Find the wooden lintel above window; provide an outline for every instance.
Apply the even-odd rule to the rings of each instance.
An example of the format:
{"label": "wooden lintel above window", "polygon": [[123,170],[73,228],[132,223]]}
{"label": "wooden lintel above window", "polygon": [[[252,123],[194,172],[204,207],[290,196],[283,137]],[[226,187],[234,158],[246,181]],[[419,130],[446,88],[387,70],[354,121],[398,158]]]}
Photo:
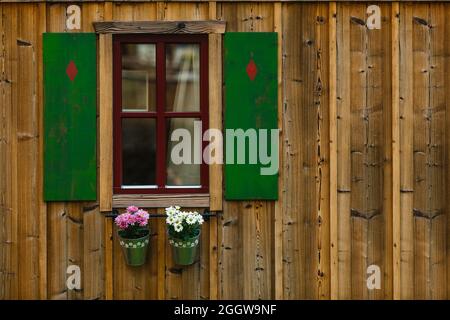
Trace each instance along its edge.
{"label": "wooden lintel above window", "polygon": [[109,21],[93,22],[94,28],[96,33],[111,33],[115,34],[126,33],[138,33],[161,34],[198,34],[221,33],[225,33],[226,21],[208,20],[203,20],[201,21]]}
{"label": "wooden lintel above window", "polygon": [[112,208],[125,208],[131,205],[146,208],[160,208],[178,205],[182,207],[198,208],[209,207],[209,194],[135,194],[117,194],[113,196]]}

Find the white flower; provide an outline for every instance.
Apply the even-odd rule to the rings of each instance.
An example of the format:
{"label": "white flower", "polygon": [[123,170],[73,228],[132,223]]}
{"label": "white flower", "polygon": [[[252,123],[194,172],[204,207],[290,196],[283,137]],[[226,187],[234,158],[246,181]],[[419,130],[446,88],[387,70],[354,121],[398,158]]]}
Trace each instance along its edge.
{"label": "white flower", "polygon": [[174,224],[174,230],[177,232],[181,232],[183,229],[183,227],[181,223],[178,223]]}
{"label": "white flower", "polygon": [[172,207],[169,207],[165,209],[166,215],[171,216],[172,216],[176,214],[176,210],[175,208],[171,206]]}
{"label": "white flower", "polygon": [[203,224],[204,220],[202,216],[199,214],[197,214],[196,217],[196,221],[199,225]]}
{"label": "white flower", "polygon": [[196,222],[196,220],[194,216],[192,215],[190,215],[186,217],[186,223],[190,225],[197,223]]}
{"label": "white flower", "polygon": [[175,216],[168,216],[166,219],[166,223],[170,225],[174,225],[177,221]]}

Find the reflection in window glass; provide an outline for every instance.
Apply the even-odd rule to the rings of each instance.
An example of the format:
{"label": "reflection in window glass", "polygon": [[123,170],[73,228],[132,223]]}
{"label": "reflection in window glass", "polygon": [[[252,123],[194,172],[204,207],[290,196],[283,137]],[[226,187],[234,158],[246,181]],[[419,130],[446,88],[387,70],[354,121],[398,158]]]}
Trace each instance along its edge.
{"label": "reflection in window glass", "polygon": [[122,44],[122,110],[138,112],[147,111],[156,111],[156,48],[154,44]]}
{"label": "reflection in window glass", "polygon": [[[199,121],[199,119],[189,118],[171,118],[166,120],[167,122],[167,145],[168,143],[167,152],[167,186],[200,186],[200,164],[194,164],[194,121]],[[180,155],[182,158],[186,157],[188,161],[182,164],[174,164],[171,153],[174,146],[179,145],[183,138],[178,141],[171,141],[172,132],[180,128],[185,129],[189,140],[183,144],[189,147],[183,150],[188,153],[180,152],[176,152],[176,155]]]}
{"label": "reflection in window glass", "polygon": [[195,44],[168,44],[166,47],[166,111],[181,112],[200,111],[200,60],[199,45]]}
{"label": "reflection in window glass", "polygon": [[124,118],[122,121],[122,184],[132,186],[155,185],[157,180],[155,176],[156,170],[156,128],[155,119],[151,118]]}

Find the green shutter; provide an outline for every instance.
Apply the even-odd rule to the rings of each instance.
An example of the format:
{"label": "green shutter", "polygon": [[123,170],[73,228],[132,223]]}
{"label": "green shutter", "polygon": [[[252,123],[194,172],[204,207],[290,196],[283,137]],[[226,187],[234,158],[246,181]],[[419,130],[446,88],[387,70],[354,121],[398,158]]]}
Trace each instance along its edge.
{"label": "green shutter", "polygon": [[45,104],[44,109],[44,201],[96,200],[96,97],[96,37],[94,33],[44,33],[43,38],[44,85]]}
{"label": "green shutter", "polygon": [[[261,168],[269,166],[262,164],[257,153],[257,164],[249,164],[249,145],[246,141],[245,164],[237,164],[237,144],[234,138],[234,164],[229,163],[227,155],[230,151],[229,146],[232,139],[227,138],[227,130],[244,129],[256,129],[257,134],[259,129],[277,129],[277,106],[278,102],[277,77],[277,33],[231,33],[225,33],[224,48],[225,114],[224,124],[225,132],[225,199],[230,200],[246,200],[259,199],[276,200],[278,196],[278,171],[271,175],[261,175]],[[275,152],[277,164],[278,162],[278,137],[276,143],[268,147],[270,152]],[[270,142],[270,134],[266,140]],[[259,134],[257,136],[259,142]]]}

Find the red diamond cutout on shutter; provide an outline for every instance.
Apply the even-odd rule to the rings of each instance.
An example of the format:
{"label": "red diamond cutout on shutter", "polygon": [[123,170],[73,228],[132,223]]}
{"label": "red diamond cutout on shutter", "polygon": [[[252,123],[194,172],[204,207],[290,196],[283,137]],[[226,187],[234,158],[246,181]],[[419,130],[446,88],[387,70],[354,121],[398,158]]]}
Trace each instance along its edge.
{"label": "red diamond cutout on shutter", "polygon": [[71,81],[73,81],[76,76],[78,72],[77,68],[73,60],[71,60],[68,65],[66,69],[66,72]]}
{"label": "red diamond cutout on shutter", "polygon": [[252,79],[252,82],[255,78],[257,73],[258,72],[257,67],[253,60],[254,59],[250,59],[250,61],[247,66],[246,69],[246,71],[251,81]]}

